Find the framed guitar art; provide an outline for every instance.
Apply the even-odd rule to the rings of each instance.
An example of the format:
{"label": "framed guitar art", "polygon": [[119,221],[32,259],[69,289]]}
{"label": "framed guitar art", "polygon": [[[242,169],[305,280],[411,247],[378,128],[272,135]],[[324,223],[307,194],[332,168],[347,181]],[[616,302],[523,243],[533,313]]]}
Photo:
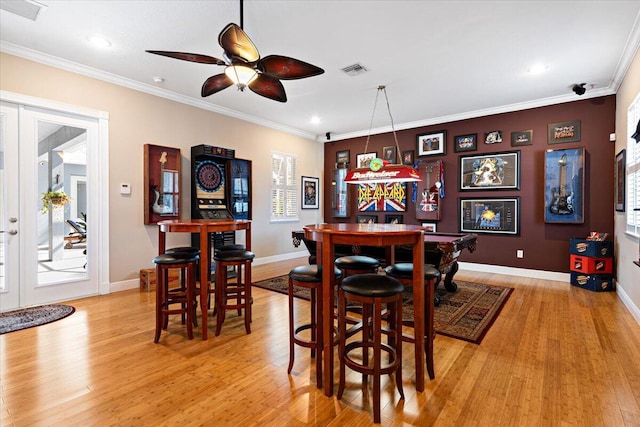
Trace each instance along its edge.
{"label": "framed guitar art", "polygon": [[144,225],[155,224],[159,221],[170,219],[178,219],[180,215],[179,195],[180,191],[180,170],[181,160],[180,149],[153,145],[145,143],[144,148]]}
{"label": "framed guitar art", "polygon": [[544,219],[546,223],[565,223],[569,224],[584,223],[584,166],[585,160],[584,147],[567,149],[547,150],[545,156]]}

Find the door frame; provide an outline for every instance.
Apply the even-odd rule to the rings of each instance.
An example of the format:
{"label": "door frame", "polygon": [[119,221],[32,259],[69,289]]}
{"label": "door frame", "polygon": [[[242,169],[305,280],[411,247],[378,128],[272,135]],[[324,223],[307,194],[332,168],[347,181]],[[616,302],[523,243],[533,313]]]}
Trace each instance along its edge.
{"label": "door frame", "polygon": [[90,109],[16,93],[0,90],[0,100],[16,104],[21,108],[29,107],[49,110],[64,114],[68,114],[95,120],[98,128],[97,149],[93,150],[94,158],[88,160],[95,171],[98,191],[101,196],[97,198],[95,212],[90,220],[96,225],[92,232],[92,239],[96,239],[93,257],[95,261],[91,267],[97,270],[96,275],[98,282],[97,290],[101,294],[109,294],[110,288],[109,273],[110,269],[109,244],[109,123],[109,113],[102,111]]}

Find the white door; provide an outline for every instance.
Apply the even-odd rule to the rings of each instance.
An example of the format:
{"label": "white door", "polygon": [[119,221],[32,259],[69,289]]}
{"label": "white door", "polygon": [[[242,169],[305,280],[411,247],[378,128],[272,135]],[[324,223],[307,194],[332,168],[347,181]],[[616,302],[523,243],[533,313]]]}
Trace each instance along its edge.
{"label": "white door", "polygon": [[[11,132],[12,126],[3,126],[4,166],[5,176],[2,192],[7,202],[2,204],[3,234],[3,255],[6,266],[3,278],[5,285],[0,294],[0,309],[4,310],[71,299],[100,293],[98,253],[101,249],[96,238],[91,239],[91,235],[98,236],[98,225],[101,215],[97,211],[99,190],[96,168],[99,134],[98,120],[36,107],[2,103],[2,112],[7,121],[17,119],[17,136]],[[74,192],[74,210],[72,215],[71,204],[50,203],[43,195],[70,194]],[[13,168],[20,166],[16,183]],[[87,185],[76,186],[79,176]],[[78,189],[87,193],[78,195]]]}

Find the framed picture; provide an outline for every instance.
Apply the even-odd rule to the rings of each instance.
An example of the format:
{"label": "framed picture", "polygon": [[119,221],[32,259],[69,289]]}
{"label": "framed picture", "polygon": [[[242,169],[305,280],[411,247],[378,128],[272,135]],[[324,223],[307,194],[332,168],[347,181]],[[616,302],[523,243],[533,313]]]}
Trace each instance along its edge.
{"label": "framed picture", "polygon": [[414,155],[415,151],[413,150],[402,151],[402,164],[405,165],[413,165],[414,161]]}
{"label": "framed picture", "polygon": [[430,232],[435,233],[437,228],[436,225],[436,223],[423,223],[421,224],[425,231],[426,232]]}
{"label": "framed picture", "polygon": [[460,156],[460,174],[459,179],[460,187],[460,191],[475,190],[519,190],[520,176],[520,151],[504,152],[470,156]]}
{"label": "framed picture", "polygon": [[360,224],[363,224],[378,223],[378,219],[377,215],[357,215],[356,218],[356,222]]}
{"label": "framed picture", "polygon": [[502,132],[498,130],[494,131],[486,132],[485,137],[485,144],[491,144],[502,143]]}
{"label": "framed picture", "polygon": [[431,155],[446,154],[446,131],[438,131],[425,134],[417,134],[417,149],[416,151],[418,156],[426,156]]}
{"label": "framed picture", "polygon": [[302,176],[302,209],[319,209],[319,178]]}
{"label": "framed picture", "polygon": [[584,165],[585,161],[584,148],[578,148],[550,150],[545,151],[545,163],[544,212],[544,221],[548,223],[584,223]]}
{"label": "framed picture", "polygon": [[339,164],[347,164],[349,163],[350,155],[350,150],[344,150],[336,152],[336,163]]}
{"label": "framed picture", "polygon": [[407,204],[407,183],[403,182],[379,182],[375,183],[358,184],[357,195],[357,204],[359,212],[378,212],[382,211],[391,212],[405,212]]}
{"label": "framed picture", "polygon": [[533,144],[533,130],[525,130],[523,131],[511,132],[511,146],[517,147],[518,146],[525,146]]}
{"label": "framed picture", "polygon": [[383,147],[382,155],[382,159],[388,161],[392,164],[396,164],[397,156],[397,150],[396,146],[385,146],[387,147]]}
{"label": "framed picture", "polygon": [[519,235],[520,225],[520,197],[495,197],[493,198],[459,198],[459,205],[460,231],[465,232],[495,234],[510,235]]}
{"label": "framed picture", "polygon": [[454,151],[456,152],[475,151],[477,148],[477,134],[470,134],[466,135],[460,135],[454,137]]}
{"label": "framed picture", "polygon": [[625,212],[625,204],[626,172],[626,149],[622,149],[615,157],[615,181],[614,195],[615,207],[616,211]]}
{"label": "framed picture", "polygon": [[386,215],[385,216],[385,223],[390,224],[403,224],[403,215],[398,215],[388,214]]}
{"label": "framed picture", "polygon": [[572,142],[577,142],[581,140],[581,123],[579,119],[574,121],[564,122],[549,124],[548,127],[548,144],[554,144]]}
{"label": "framed picture", "polygon": [[359,168],[368,168],[370,164],[371,160],[377,157],[377,153],[375,152],[369,152],[371,153],[367,153],[357,154],[356,161],[356,167]]}
{"label": "framed picture", "polygon": [[180,179],[180,172],[181,158],[180,149],[148,144],[144,144],[144,224],[155,224],[160,220],[176,219],[180,217],[179,193],[181,184]]}

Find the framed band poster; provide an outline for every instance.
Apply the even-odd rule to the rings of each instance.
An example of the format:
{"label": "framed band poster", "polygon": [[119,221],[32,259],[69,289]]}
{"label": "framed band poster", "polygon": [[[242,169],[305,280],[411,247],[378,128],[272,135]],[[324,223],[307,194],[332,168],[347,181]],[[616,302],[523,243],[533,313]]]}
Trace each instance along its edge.
{"label": "framed band poster", "polygon": [[160,220],[179,219],[180,215],[179,195],[180,185],[180,172],[181,158],[180,149],[144,144],[144,153],[144,225],[155,224]]}
{"label": "framed band poster", "polygon": [[519,235],[520,231],[520,197],[494,197],[492,198],[459,198],[459,211],[460,231],[465,232],[510,235]]}
{"label": "framed band poster", "polygon": [[548,223],[584,223],[584,164],[585,160],[584,149],[581,147],[568,149],[546,150],[545,155],[544,220]]}

